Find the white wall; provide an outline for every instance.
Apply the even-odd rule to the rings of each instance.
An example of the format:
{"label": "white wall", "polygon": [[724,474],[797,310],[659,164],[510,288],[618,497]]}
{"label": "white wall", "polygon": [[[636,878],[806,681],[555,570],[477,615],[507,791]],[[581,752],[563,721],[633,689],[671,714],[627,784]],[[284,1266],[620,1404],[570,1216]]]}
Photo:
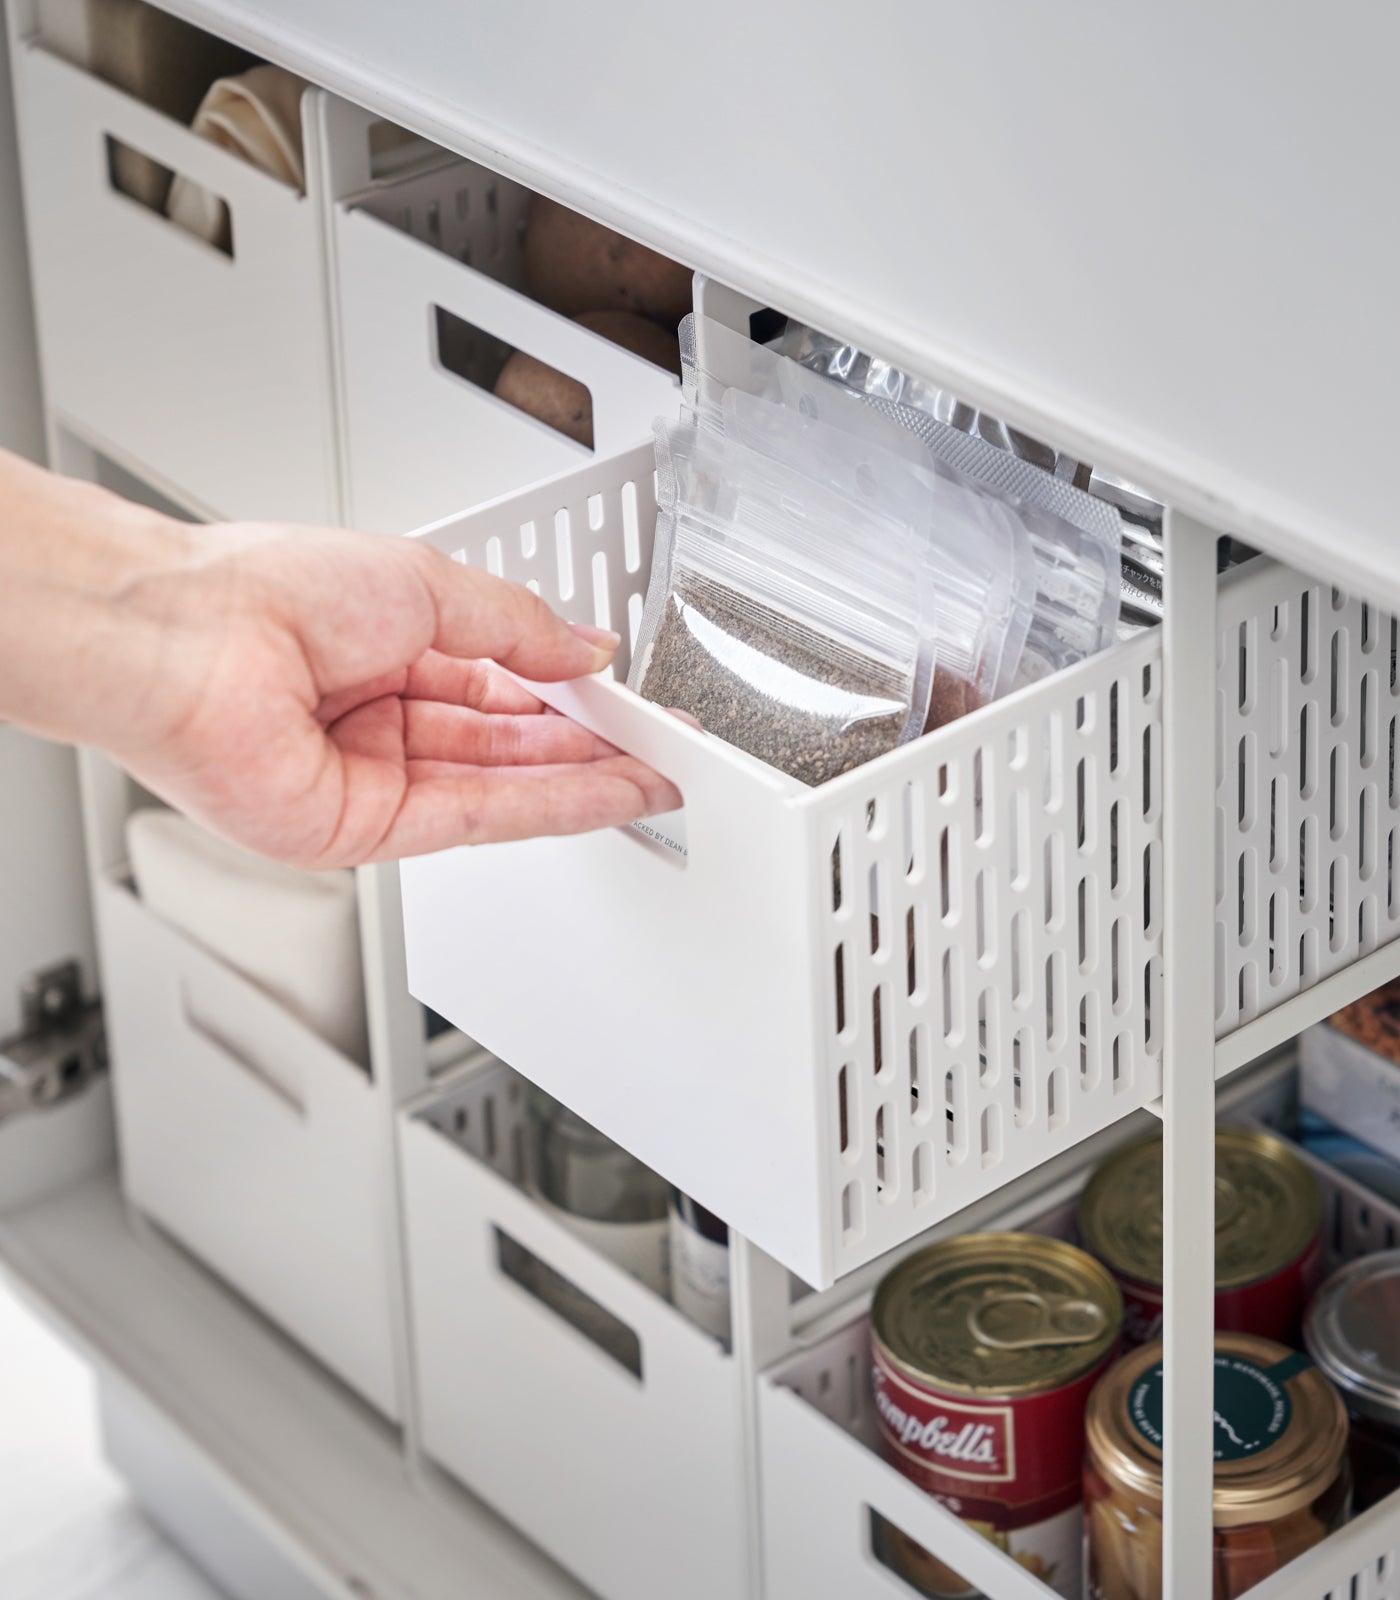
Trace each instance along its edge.
{"label": "white wall", "polygon": [[[18,1026],[17,984],[21,976],[37,966],[73,955],[82,957],[92,975],[92,932],[81,835],[76,766],[73,752],[0,726],[0,1038]],[[0,26],[0,445],[39,459],[43,456],[43,435],[15,145],[5,31]]]}
{"label": "white wall", "polygon": [[4,28],[0,26],[0,445],[41,460],[43,444],[36,351],[30,303],[10,86],[7,39]]}

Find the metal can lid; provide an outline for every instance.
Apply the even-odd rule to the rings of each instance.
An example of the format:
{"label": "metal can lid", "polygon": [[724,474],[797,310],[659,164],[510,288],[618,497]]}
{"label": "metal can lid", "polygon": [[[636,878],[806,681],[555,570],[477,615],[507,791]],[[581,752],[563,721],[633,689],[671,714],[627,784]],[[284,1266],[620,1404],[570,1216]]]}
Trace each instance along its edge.
{"label": "metal can lid", "polygon": [[1304,1334],[1308,1350],[1321,1369],[1340,1389],[1352,1410],[1400,1430],[1400,1249],[1361,1257],[1338,1271],[1319,1290],[1307,1312]]}
{"label": "metal can lid", "polygon": [[920,1386],[948,1395],[1007,1397],[1055,1390],[1093,1370],[1117,1341],[1122,1315],[1121,1291],[1108,1273],[1081,1250],[1058,1240],[1027,1234],[971,1234],[932,1245],[907,1258],[886,1275],[877,1290],[871,1314],[872,1335],[879,1353],[897,1371]]}
{"label": "metal can lid", "polygon": [[[1249,1335],[1226,1333],[1215,1337],[1213,1522],[1218,1528],[1272,1521],[1308,1506],[1333,1483],[1342,1465],[1347,1439],[1347,1417],[1338,1393],[1308,1357],[1276,1343]],[[1161,1505],[1164,1398],[1162,1344],[1157,1340],[1115,1363],[1095,1387],[1086,1411],[1086,1447],[1090,1461],[1107,1482],[1150,1510]]]}
{"label": "metal can lid", "polygon": [[[1316,1180],[1304,1162],[1282,1141],[1264,1131],[1248,1128],[1221,1128],[1216,1133],[1215,1225],[1217,1290],[1233,1289],[1267,1278],[1302,1256],[1319,1234],[1322,1201]],[[1154,1287],[1162,1284],[1162,1138],[1156,1135],[1121,1149],[1098,1168],[1085,1190],[1079,1206],[1079,1233],[1086,1248],[1119,1275]]]}

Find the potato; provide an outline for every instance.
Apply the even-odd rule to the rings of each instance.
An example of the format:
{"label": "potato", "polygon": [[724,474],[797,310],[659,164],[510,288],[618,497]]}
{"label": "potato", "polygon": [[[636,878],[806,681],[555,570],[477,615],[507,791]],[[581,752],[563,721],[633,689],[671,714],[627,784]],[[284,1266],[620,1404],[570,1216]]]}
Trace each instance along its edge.
{"label": "potato", "polygon": [[494,386],[494,395],[527,414],[581,444],[592,447],[593,439],[592,400],[585,385],[521,351],[516,351],[507,360]]}
{"label": "potato", "polygon": [[626,311],[650,317],[673,328],[692,308],[692,274],[688,268],[543,196],[533,197],[523,243],[524,278],[527,291],[543,304],[570,316],[597,310]]}
{"label": "potato", "polygon": [[580,325],[664,369],[678,375],[680,371],[679,344],[676,334],[641,316],[622,311],[590,311],[573,318]]}
{"label": "potato", "polygon": [[[519,350],[509,357],[494,386],[496,396],[590,449],[593,444],[592,398],[585,385]],[[644,318],[626,312],[604,311],[586,313],[573,320],[637,355],[675,373],[680,369],[677,337]]]}

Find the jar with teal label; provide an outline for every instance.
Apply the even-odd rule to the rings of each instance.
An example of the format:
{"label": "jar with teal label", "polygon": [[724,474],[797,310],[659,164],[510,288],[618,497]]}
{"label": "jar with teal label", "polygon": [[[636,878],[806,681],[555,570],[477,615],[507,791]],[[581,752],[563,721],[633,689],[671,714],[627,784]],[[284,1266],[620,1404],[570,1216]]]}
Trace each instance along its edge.
{"label": "jar with teal label", "polygon": [[[1307,1356],[1269,1340],[1241,1334],[1218,1334],[1215,1341],[1213,1538],[1215,1554],[1213,1600],[1235,1600],[1346,1522],[1351,1503],[1351,1479],[1347,1461],[1347,1416],[1337,1392]],[[1164,1412],[1162,1345],[1157,1341],[1126,1356],[1105,1374],[1090,1399],[1086,1419],[1085,1510],[1087,1522],[1087,1594],[1091,1600],[1162,1600],[1162,1475]]]}

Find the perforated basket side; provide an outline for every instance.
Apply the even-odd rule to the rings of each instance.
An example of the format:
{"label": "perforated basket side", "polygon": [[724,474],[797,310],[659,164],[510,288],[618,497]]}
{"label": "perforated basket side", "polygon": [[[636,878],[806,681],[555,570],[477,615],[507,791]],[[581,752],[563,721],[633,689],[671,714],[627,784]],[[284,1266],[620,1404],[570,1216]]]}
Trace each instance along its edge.
{"label": "perforated basket side", "polygon": [[512,288],[523,288],[522,240],[532,196],[528,188],[468,160],[451,161],[399,183],[379,188],[348,203]]}
{"label": "perforated basket side", "polygon": [[626,678],[649,579],[656,518],[654,455],[650,442],[615,457],[600,459],[572,472],[424,529],[414,534],[463,562],[527,586],[568,619],[614,629],[623,639],[612,670],[619,681]]}
{"label": "perforated basket side", "polygon": [[1397,661],[1400,626],[1392,615],[1275,563],[1259,561],[1224,580],[1218,606],[1216,1034],[1221,1037],[1400,934],[1395,852],[1400,800],[1396,777],[1396,730],[1400,707]]}
{"label": "perforated basket side", "polygon": [[1160,1088],[1161,814],[1160,644],[1147,636],[1006,700],[817,793],[814,871],[821,885],[817,977],[822,998],[831,1209],[841,1272],[869,1259],[1145,1103]]}

